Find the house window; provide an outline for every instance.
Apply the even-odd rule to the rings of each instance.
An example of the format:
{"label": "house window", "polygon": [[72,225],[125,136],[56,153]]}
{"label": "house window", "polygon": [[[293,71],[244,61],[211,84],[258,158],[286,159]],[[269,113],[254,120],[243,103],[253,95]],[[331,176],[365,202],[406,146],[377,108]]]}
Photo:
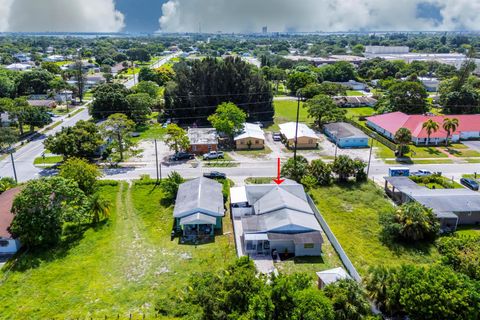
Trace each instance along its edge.
{"label": "house window", "polygon": [[243,145],[244,143],[244,141],[240,141],[240,144]]}
{"label": "house window", "polygon": [[259,144],[259,140],[255,140],[255,144],[259,145],[257,144]]}
{"label": "house window", "polygon": [[5,240],[0,240],[0,247],[7,247],[9,245],[9,241]]}
{"label": "house window", "polygon": [[309,144],[313,144],[313,139],[309,139],[308,142]]}
{"label": "house window", "polygon": [[304,245],[304,249],[313,249],[314,247],[314,243],[305,243]]}
{"label": "house window", "polygon": [[192,151],[197,151],[197,146],[195,145],[192,146]]}

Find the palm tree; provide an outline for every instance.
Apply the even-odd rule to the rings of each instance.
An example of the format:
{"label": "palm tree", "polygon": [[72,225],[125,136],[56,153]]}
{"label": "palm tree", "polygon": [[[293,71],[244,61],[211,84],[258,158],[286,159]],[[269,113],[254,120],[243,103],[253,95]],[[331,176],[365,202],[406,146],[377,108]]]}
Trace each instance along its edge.
{"label": "palm tree", "polygon": [[394,139],[397,144],[399,144],[399,157],[402,157],[406,145],[408,145],[411,141],[412,137],[411,132],[408,128],[399,128],[395,134]]}
{"label": "palm tree", "polygon": [[427,146],[430,142],[430,138],[431,134],[439,130],[439,124],[431,119],[428,120],[422,124],[422,128],[426,130],[427,132]]}
{"label": "palm tree", "polygon": [[456,118],[445,118],[443,121],[443,126],[442,124],[443,129],[447,132],[446,140],[445,142],[447,146],[449,143],[449,138],[452,133],[456,131],[459,125],[459,120]]}
{"label": "palm tree", "polygon": [[92,215],[92,222],[94,223],[98,223],[101,219],[109,217],[110,213],[110,201],[102,197],[97,193],[93,195],[92,195],[90,199],[90,204],[89,209]]}

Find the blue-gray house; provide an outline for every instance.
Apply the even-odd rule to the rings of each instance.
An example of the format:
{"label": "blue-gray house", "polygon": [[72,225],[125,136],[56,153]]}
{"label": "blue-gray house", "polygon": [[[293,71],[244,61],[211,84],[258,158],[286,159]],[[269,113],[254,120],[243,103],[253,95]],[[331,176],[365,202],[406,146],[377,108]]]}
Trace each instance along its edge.
{"label": "blue-gray house", "polygon": [[341,148],[365,148],[369,146],[369,137],[359,129],[348,123],[344,122],[337,122],[324,125],[324,131],[327,136],[332,142],[336,144]]}

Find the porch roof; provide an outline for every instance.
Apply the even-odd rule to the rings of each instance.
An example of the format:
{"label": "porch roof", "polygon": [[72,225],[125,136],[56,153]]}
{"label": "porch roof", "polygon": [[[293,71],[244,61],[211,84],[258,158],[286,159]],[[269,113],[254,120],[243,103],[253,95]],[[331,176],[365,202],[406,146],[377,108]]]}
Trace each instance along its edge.
{"label": "porch roof", "polygon": [[264,233],[248,233],[244,235],[245,240],[269,240],[268,234]]}
{"label": "porch roof", "polygon": [[216,224],[216,218],[202,213],[196,213],[194,214],[180,219],[180,225],[189,225],[204,224],[208,224],[212,225]]}

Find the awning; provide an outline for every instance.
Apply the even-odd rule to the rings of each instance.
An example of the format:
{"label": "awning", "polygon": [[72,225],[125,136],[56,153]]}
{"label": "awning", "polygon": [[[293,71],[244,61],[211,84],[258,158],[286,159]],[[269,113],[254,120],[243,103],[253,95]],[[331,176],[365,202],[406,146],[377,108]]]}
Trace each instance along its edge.
{"label": "awning", "polygon": [[248,233],[244,235],[245,240],[264,240],[269,240],[268,235],[266,233],[248,234]]}
{"label": "awning", "polygon": [[216,223],[216,218],[205,214],[199,213],[197,213],[180,219],[180,225],[189,225],[202,224],[206,224],[215,225]]}

